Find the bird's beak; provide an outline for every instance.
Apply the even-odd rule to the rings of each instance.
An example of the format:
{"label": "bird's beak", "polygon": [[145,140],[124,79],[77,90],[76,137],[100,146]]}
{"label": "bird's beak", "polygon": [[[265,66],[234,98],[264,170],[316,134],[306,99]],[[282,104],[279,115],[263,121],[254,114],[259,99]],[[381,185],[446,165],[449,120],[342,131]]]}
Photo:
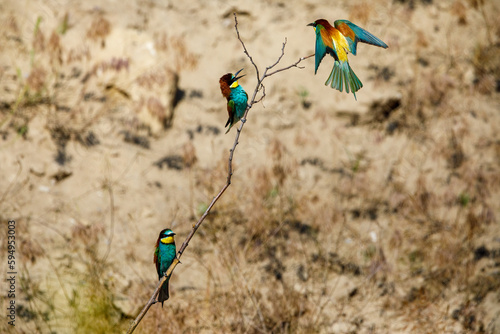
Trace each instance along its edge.
{"label": "bird's beak", "polygon": [[310,23],[305,26],[310,26],[314,27],[314,23]]}
{"label": "bird's beak", "polygon": [[238,78],[238,74],[242,71],[243,71],[243,68],[241,69],[235,73],[234,78],[232,81],[234,82],[241,78],[245,76],[246,75],[239,76]]}

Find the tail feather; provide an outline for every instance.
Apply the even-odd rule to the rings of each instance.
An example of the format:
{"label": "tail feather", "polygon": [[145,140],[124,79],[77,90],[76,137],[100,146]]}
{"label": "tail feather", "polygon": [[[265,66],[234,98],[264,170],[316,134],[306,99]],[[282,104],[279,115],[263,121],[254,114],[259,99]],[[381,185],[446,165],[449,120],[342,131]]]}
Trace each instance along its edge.
{"label": "tail feather", "polygon": [[164,301],[169,299],[169,281],[167,280],[163,285],[160,290],[158,296],[158,302],[162,302],[162,308],[163,306]]}
{"label": "tail feather", "polygon": [[[337,88],[341,93],[343,90],[343,82],[342,75],[341,71],[335,71],[334,78]],[[333,86],[333,81],[332,83],[332,88]]]}
{"label": "tail feather", "polygon": [[[348,75],[349,74],[345,72],[347,71],[341,71],[343,75],[345,84],[346,93],[349,93],[350,92],[349,87],[350,89],[350,84],[348,84],[350,81]],[[354,94],[354,91],[353,92]]]}
{"label": "tail feather", "polygon": [[326,85],[338,90],[342,92],[343,90],[344,85],[347,93],[351,91],[354,95],[355,99],[357,100],[355,93],[363,86],[361,82],[351,68],[348,62],[335,61],[334,65],[330,74],[325,84]]}
{"label": "tail feather", "polygon": [[226,128],[229,124],[229,127],[226,132],[225,134],[227,134],[230,130],[234,124],[235,123],[230,122],[233,120],[230,118],[229,118],[225,126]]}

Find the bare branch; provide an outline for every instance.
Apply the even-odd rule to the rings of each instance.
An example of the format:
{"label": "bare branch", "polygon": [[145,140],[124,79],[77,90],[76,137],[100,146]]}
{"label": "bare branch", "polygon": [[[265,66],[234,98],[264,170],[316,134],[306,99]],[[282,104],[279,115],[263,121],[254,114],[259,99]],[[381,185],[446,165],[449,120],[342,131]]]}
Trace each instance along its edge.
{"label": "bare branch", "polygon": [[250,60],[256,71],[257,80],[261,79],[260,78],[259,74],[259,70],[256,64],[255,64],[246,47],[240,36],[240,34],[238,29],[238,25],[237,16],[235,12],[233,13],[235,20],[235,28],[237,35],[237,37],[240,42],[241,43],[244,50],[244,52]]}
{"label": "bare branch", "polygon": [[165,274],[159,282],[153,294],[148,302],[136,318],[131,324],[127,332],[127,334],[132,333],[136,328],[151,306],[157,302],[156,299],[162,286],[171,275],[176,265],[180,262],[178,259],[174,259],[173,263],[171,265]]}
{"label": "bare branch", "polygon": [[[219,192],[213,199],[203,214],[193,226],[191,231],[181,246],[177,254],[177,257],[170,266],[164,276],[159,282],[152,296],[136,318],[131,324],[126,334],[130,334],[134,331],[151,306],[156,303],[156,299],[162,286],[171,275],[188,245],[196,232],[210,212],[215,204],[230,185],[233,172],[233,168],[232,163],[234,154],[239,141],[240,134],[246,122],[248,113],[254,104],[262,101],[266,95],[265,88],[263,82],[266,78],[279,72],[284,71],[293,67],[302,68],[297,65],[302,61],[313,56],[302,57],[295,63],[283,68],[270,73],[266,73],[278,64],[284,56],[285,48],[287,41],[286,37],[283,44],[280,55],[275,63],[267,67],[261,77],[257,66],[248,52],[246,47],[240,36],[238,28],[238,23],[236,13],[234,13],[235,23],[235,28],[238,40],[241,42],[244,52],[247,56],[254,67],[256,71],[257,79],[257,83],[254,89],[252,96],[249,100],[244,115],[241,119],[241,123],[237,130],[232,148],[231,147],[228,162],[228,173],[226,183]],[[260,90],[262,90],[262,96],[258,99],[255,98]]]}
{"label": "bare branch", "polygon": [[[136,318],[131,324],[126,334],[131,334],[135,329],[145,315],[148,311],[151,306],[156,303],[156,298],[158,295],[161,288],[166,281],[167,277],[170,277],[173,271],[178,264],[181,257],[188,245],[190,241],[202,223],[208,215],[214,205],[228,187],[230,185],[230,181],[232,173],[232,167],[231,163],[233,154],[237,143],[237,139],[236,139],[231,152],[229,160],[230,161],[229,166],[230,170],[228,174],[227,182],[212,201],[204,213],[193,227],[190,233],[181,246],[177,254],[177,257],[172,263],[165,274],[165,275],[159,282],[153,294],[148,302],[144,307]],[[237,138],[239,136],[239,130],[238,132]]]}
{"label": "bare branch", "polygon": [[267,70],[271,69],[277,65],[281,60],[284,55],[284,53],[287,41],[287,39],[285,36],[285,41],[283,43],[282,47],[281,54],[275,63],[271,65],[266,68]]}
{"label": "bare branch", "polygon": [[258,103],[262,101],[266,95],[265,88],[265,86],[261,84],[261,88],[260,86],[259,90],[263,89],[262,90],[262,95],[259,99],[254,102],[257,103]]}
{"label": "bare branch", "polygon": [[296,67],[300,69],[301,69],[305,68],[297,65],[304,60],[314,56],[316,54],[313,54],[311,55],[299,58],[300,59],[296,62],[288,66],[281,69],[279,69],[275,71],[268,74],[267,75],[267,76],[271,76],[279,72],[287,70],[293,67]]}

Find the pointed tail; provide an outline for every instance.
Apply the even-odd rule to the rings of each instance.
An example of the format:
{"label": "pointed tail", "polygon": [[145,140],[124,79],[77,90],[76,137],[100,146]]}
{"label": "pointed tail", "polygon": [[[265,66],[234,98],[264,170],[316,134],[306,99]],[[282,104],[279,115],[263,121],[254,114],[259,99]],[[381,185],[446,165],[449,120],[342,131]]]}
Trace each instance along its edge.
{"label": "pointed tail", "polygon": [[164,301],[169,299],[169,283],[168,278],[167,280],[162,286],[159,292],[158,297],[158,302],[161,302],[163,308],[163,303]]}
{"label": "pointed tail", "polygon": [[229,124],[229,127],[226,132],[225,134],[227,134],[230,130],[234,124],[230,121],[233,119],[229,118],[225,126],[226,128]]}
{"label": "pointed tail", "polygon": [[335,61],[334,65],[325,85],[329,85],[333,88],[339,90],[341,93],[343,90],[343,85],[348,94],[351,90],[354,95],[355,99],[357,100],[355,92],[356,92],[363,87],[362,83],[353,71],[350,66],[348,62]]}

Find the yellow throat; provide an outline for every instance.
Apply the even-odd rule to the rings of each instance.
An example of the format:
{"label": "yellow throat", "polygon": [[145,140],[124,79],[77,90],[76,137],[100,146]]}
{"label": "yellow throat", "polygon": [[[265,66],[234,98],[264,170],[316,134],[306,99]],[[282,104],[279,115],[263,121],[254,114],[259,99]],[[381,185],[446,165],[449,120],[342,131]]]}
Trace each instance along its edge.
{"label": "yellow throat", "polygon": [[174,243],[174,237],[172,236],[167,236],[169,237],[165,237],[159,240],[164,244],[170,244]]}

